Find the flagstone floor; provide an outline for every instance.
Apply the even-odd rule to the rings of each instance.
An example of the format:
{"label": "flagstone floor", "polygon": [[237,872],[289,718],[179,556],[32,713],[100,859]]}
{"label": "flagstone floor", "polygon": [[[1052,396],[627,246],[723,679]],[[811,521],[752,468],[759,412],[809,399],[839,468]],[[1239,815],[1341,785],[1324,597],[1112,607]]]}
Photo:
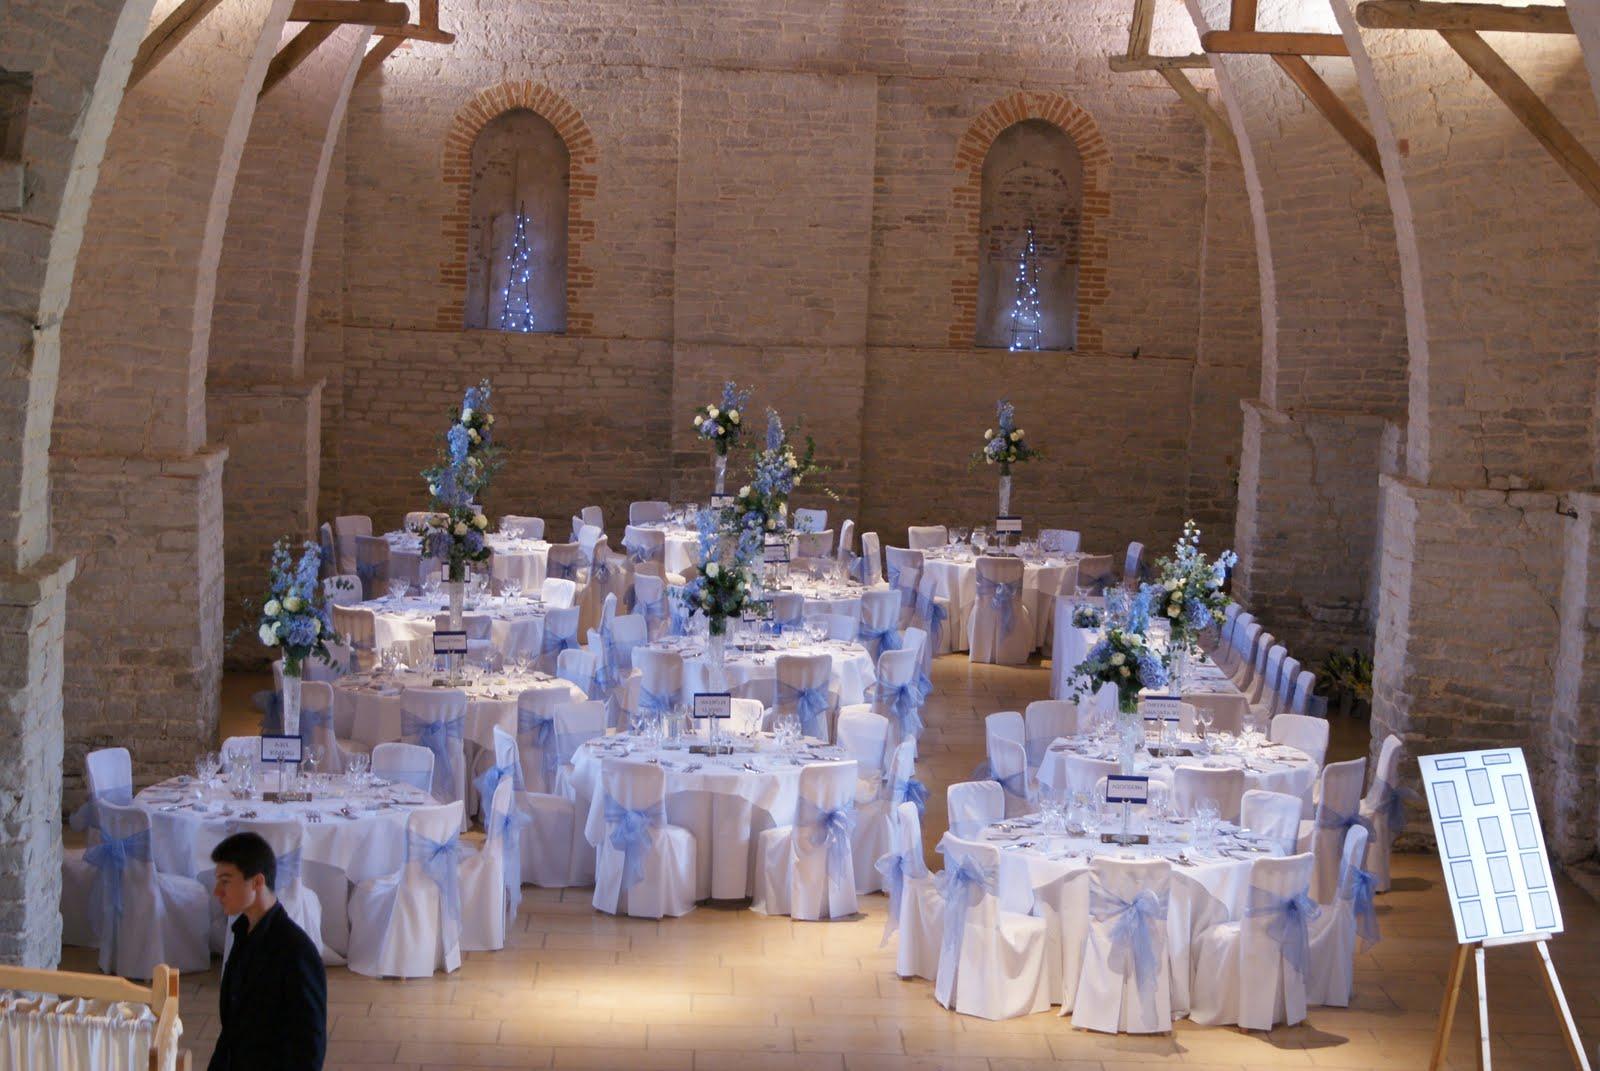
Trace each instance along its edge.
{"label": "flagstone floor", "polygon": [[[330,968],[329,1069],[571,1068],[840,1071],[912,1069],[1108,1071],[1164,1065],[1189,1069],[1425,1067],[1455,941],[1437,864],[1432,855],[1399,856],[1395,889],[1378,900],[1383,940],[1357,963],[1354,1008],[1312,1009],[1308,1023],[1263,1034],[1177,1023],[1170,1037],[1113,1037],[1077,1031],[1053,1013],[996,1023],[954,1015],[935,1004],[930,983],[897,979],[891,950],[879,949],[885,899],[866,896],[861,917],[843,922],[799,923],[754,915],[740,905],[704,905],[687,917],[657,922],[608,917],[591,910],[588,890],[527,890],[515,931],[499,953],[469,954],[458,973],[415,982],[375,981]],[[935,663],[936,694],[927,709],[921,776],[934,789],[925,823],[929,853],[944,825],[943,786],[965,777],[982,756],[982,715],[1046,696],[1049,672],[1041,667],[971,667],[962,655]],[[1531,947],[1490,950],[1488,984],[1495,1067],[1550,1069],[1569,1066]],[[1567,994],[1592,1057],[1600,1028],[1600,907],[1565,882],[1560,892],[1568,929],[1552,946]],[[219,968],[183,979],[183,1018],[197,1068],[204,1068],[215,1034]],[[226,685],[223,734],[255,731],[247,697],[264,679],[232,674]],[[1475,1066],[1470,986],[1452,1037],[1449,1067]],[[1366,723],[1336,720],[1332,759],[1364,754]],[[83,950],[70,950],[66,967],[93,969]]]}

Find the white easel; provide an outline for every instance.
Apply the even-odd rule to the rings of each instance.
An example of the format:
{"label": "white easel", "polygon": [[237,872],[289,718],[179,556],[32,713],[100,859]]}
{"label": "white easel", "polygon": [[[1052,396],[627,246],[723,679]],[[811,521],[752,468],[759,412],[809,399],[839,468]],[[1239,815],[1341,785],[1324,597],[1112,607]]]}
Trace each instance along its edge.
{"label": "white easel", "polygon": [[1474,962],[1477,1002],[1478,1033],[1477,1052],[1479,1068],[1488,1071],[1492,1068],[1486,984],[1486,952],[1487,948],[1533,942],[1540,957],[1545,987],[1562,1025],[1563,1037],[1575,1067],[1583,1071],[1591,1070],[1574,1020],[1548,950],[1549,934],[1533,934],[1512,938],[1487,939],[1481,942],[1459,944],[1453,961],[1428,1070],[1439,1071],[1444,1065],[1456,1010],[1464,984],[1469,957]]}

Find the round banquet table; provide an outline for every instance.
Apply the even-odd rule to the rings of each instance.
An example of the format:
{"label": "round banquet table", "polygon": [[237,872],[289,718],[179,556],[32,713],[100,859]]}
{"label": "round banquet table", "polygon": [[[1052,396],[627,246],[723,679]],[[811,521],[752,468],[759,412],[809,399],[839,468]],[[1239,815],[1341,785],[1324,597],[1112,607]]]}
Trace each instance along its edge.
{"label": "round banquet table", "polygon": [[[355,608],[372,611],[374,622],[374,647],[378,651],[395,644],[413,645],[431,642],[437,616],[448,613],[448,599],[442,592],[435,596],[384,596],[354,604]],[[515,598],[492,596],[475,602],[468,600],[465,613],[490,617],[489,643],[505,658],[514,658],[520,651],[536,657],[541,653],[544,631],[544,605],[541,599],[527,596]]]}
{"label": "round banquet table", "polygon": [[[804,616],[809,617],[823,614],[845,616],[860,620],[862,594],[872,588],[852,580],[814,579],[801,576],[794,576],[776,586],[766,589],[768,595],[791,593],[799,593],[804,599]],[[887,586],[879,584],[877,588],[882,589]]]}
{"label": "round banquet table", "polygon": [[[393,674],[377,671],[349,674],[333,682],[335,725],[350,724],[350,740],[368,747],[401,740],[401,691],[407,688],[433,688],[438,673],[409,671]],[[492,674],[460,688],[468,696],[463,742],[485,749],[493,749],[493,730],[496,726],[515,736],[517,729],[517,698],[523,690],[566,684],[575,703],[587,698],[579,687],[541,673],[515,674]]]}
{"label": "round banquet table", "polygon": [[[1194,748],[1197,754],[1154,756],[1143,750],[1137,755],[1135,773],[1149,777],[1152,781],[1172,786],[1178,765],[1191,765],[1209,768],[1240,768],[1244,770],[1245,788],[1269,790],[1308,799],[1318,771],[1315,761],[1305,752],[1281,743],[1261,746],[1234,744],[1207,754],[1196,736],[1183,736],[1176,741],[1178,746]],[[1066,785],[1065,758],[1070,754],[1113,760],[1117,758],[1117,745],[1109,739],[1098,741],[1088,736],[1057,738],[1041,758],[1039,773],[1043,779],[1057,785]]]}
{"label": "round banquet table", "polygon": [[193,877],[211,869],[210,851],[242,821],[298,821],[302,828],[302,883],[322,903],[323,943],[342,956],[348,951],[348,927],[345,909],[349,884],[394,873],[405,864],[407,820],[413,808],[436,803],[428,793],[402,783],[378,783],[357,789],[336,778],[328,789],[317,788],[312,801],[270,804],[259,799],[235,800],[223,790],[208,790],[205,803],[195,799],[196,779],[184,775],[149,786],[136,795],[134,803],[149,814],[151,822],[151,857],[159,871]]}
{"label": "round banquet table", "polygon": [[[1213,925],[1243,916],[1248,894],[1253,859],[1282,854],[1274,845],[1229,823],[1220,823],[1213,845],[1201,849],[1192,844],[1187,821],[1170,825],[1176,843],[1121,846],[1078,832],[1046,832],[1038,815],[997,822],[983,831],[980,839],[999,848],[998,897],[1003,908],[1046,919],[1048,939],[1045,968],[1052,1002],[1062,1004],[1064,1013],[1073,1007],[1088,925],[1090,860],[1100,855],[1123,859],[1166,858],[1173,863],[1167,916],[1172,1006],[1175,1015],[1186,1014],[1190,1006],[1191,965],[1188,958],[1191,939]],[[1143,818],[1134,819],[1135,832],[1150,831]],[[1121,826],[1114,817],[1103,828],[1114,831]],[[1206,985],[1206,979],[1194,979],[1195,985]]]}
{"label": "round banquet table", "polygon": [[[485,540],[491,551],[489,566],[496,590],[502,590],[505,583],[512,580],[519,582],[523,592],[537,592],[546,577],[547,557],[550,544],[543,540],[531,540],[505,534],[494,533],[486,535]],[[384,535],[390,546],[390,578],[404,578],[415,586],[421,581],[421,559],[420,536],[402,531],[391,531]]]}
{"label": "round banquet table", "polygon": [[589,740],[574,756],[572,783],[580,810],[588,811],[584,834],[589,843],[598,845],[606,834],[604,796],[600,789],[603,760],[659,764],[665,773],[668,821],[689,831],[695,837],[697,863],[696,898],[743,899],[753,895],[754,846],[762,830],[794,823],[797,806],[800,770],[810,764],[848,759],[841,748],[808,743],[792,754],[778,751],[770,735],[728,737],[738,750],[732,755],[708,756],[691,754],[685,745],[675,749],[625,734]]}
{"label": "round banquet table", "polygon": [[[924,564],[920,586],[923,595],[948,599],[949,619],[941,634],[939,654],[968,650],[967,617],[976,599],[976,559],[963,551],[939,548],[924,551]],[[1083,555],[1051,555],[1043,557],[1023,557],[1024,571],[1021,604],[1031,614],[1035,648],[1044,645],[1049,629],[1049,614],[1067,567]]]}
{"label": "round banquet table", "polygon": [[749,694],[753,689],[760,698],[760,682],[776,680],[779,655],[807,656],[827,653],[832,659],[832,683],[838,687],[840,706],[865,702],[867,688],[875,682],[875,667],[870,652],[857,641],[803,641],[795,633],[787,633],[781,638],[764,640],[742,647],[730,642],[726,647],[722,682],[714,680],[715,672],[705,657],[705,637],[665,637],[648,646],[652,649],[677,651],[684,657],[685,665],[682,701],[687,705],[695,692],[727,690],[736,694]]}

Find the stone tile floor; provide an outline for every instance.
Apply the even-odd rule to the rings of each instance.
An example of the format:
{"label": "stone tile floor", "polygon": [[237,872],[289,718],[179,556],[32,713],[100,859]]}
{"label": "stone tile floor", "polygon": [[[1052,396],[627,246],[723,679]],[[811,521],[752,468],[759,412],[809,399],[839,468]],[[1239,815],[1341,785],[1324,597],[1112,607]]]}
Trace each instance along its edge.
{"label": "stone tile floor", "polygon": [[[591,910],[588,890],[526,890],[518,922],[503,952],[468,955],[460,972],[417,982],[377,981],[330,969],[329,1069],[568,1068],[851,1071],[910,1069],[1105,1071],[1160,1065],[1199,1069],[1425,1067],[1455,941],[1435,858],[1409,854],[1398,858],[1396,888],[1378,901],[1384,940],[1358,961],[1352,1009],[1312,1008],[1308,1023],[1259,1035],[1177,1022],[1170,1037],[1112,1037],[1079,1031],[1053,1013],[995,1023],[954,1015],[934,1003],[931,983],[896,978],[891,949],[879,949],[885,900],[866,896],[860,919],[807,924],[753,915],[740,904],[703,905],[687,918],[653,921],[606,917]],[[943,787],[967,774],[982,756],[982,715],[1046,696],[1049,673],[1040,667],[971,667],[962,655],[935,663],[936,693],[927,711],[921,776],[933,790],[926,822],[928,851],[944,826]],[[1550,1069],[1568,1064],[1531,947],[1491,949],[1488,985],[1496,1067]],[[1600,907],[1565,883],[1560,892],[1568,928],[1552,948],[1592,1057],[1600,1030]],[[220,968],[184,979],[184,1020],[197,1067],[204,1067],[216,1032],[215,1008]],[[265,678],[233,674],[225,687],[224,733],[253,731],[247,697]],[[1471,987],[1452,1036],[1450,1067],[1474,1066]],[[1335,723],[1334,759],[1365,753],[1366,725]],[[92,957],[71,949],[64,966],[92,970]]]}

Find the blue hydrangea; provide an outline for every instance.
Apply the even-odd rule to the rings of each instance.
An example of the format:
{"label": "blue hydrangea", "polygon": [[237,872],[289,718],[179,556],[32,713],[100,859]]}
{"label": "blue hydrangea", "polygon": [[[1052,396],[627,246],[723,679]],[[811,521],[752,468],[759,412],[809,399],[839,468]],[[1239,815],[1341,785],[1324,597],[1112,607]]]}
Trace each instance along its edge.
{"label": "blue hydrangea", "polygon": [[1159,688],[1167,682],[1167,673],[1159,658],[1149,651],[1145,650],[1139,653],[1137,657],[1140,679],[1144,688]]}

